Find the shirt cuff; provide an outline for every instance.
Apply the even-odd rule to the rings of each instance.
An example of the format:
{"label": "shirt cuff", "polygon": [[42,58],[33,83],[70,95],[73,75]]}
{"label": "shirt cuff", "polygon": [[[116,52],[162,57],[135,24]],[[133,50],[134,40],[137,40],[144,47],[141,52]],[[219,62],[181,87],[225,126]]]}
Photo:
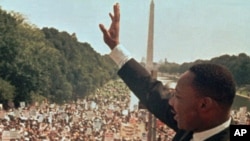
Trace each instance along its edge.
{"label": "shirt cuff", "polygon": [[114,48],[113,49],[109,55],[111,58],[118,66],[120,68],[128,61],[132,58],[130,52],[124,47],[120,44],[119,44]]}

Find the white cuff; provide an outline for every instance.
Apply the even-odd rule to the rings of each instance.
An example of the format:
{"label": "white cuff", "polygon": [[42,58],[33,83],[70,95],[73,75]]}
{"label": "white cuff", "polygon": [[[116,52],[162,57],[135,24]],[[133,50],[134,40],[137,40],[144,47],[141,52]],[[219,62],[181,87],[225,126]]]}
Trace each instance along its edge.
{"label": "white cuff", "polygon": [[120,68],[129,60],[132,58],[129,51],[120,44],[119,44],[114,48],[113,49],[109,55],[112,59],[118,66]]}

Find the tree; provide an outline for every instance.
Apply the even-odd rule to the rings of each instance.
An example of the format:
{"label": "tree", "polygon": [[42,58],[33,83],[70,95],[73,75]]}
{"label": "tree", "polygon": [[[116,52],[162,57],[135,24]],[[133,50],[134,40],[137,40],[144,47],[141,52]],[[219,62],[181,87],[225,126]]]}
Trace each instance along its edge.
{"label": "tree", "polygon": [[8,101],[12,101],[14,99],[15,93],[15,87],[8,82],[4,80],[1,78],[0,79],[0,103],[5,103],[6,105]]}

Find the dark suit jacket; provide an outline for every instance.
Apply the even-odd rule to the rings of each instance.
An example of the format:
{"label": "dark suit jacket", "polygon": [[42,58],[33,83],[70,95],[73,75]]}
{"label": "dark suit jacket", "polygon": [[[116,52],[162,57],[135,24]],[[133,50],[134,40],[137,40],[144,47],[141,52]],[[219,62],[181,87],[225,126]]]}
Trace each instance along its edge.
{"label": "dark suit jacket", "polygon": [[[150,73],[143,67],[137,62],[133,59],[130,59],[118,72],[118,74],[123,80],[135,95],[137,96],[144,106],[159,119],[166,124],[171,128],[175,130],[176,132],[175,139],[174,137],[173,141],[189,141],[192,136],[192,134],[193,133],[178,129],[176,121],[173,118],[174,115],[171,113],[171,109],[169,103],[168,105],[168,101],[170,97],[168,94],[167,88],[159,81],[157,80],[152,78]],[[207,141],[225,141],[229,140],[230,135],[229,128],[228,128],[206,140]]]}

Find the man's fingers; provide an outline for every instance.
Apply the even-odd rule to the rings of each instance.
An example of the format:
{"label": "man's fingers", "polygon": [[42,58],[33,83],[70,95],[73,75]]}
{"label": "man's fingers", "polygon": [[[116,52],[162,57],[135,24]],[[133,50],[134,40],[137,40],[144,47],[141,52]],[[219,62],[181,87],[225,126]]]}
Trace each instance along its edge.
{"label": "man's fingers", "polygon": [[113,21],[114,17],[110,12],[109,15],[112,21]]}
{"label": "man's fingers", "polygon": [[99,27],[101,31],[102,31],[104,35],[107,35],[108,33],[107,29],[105,28],[103,24],[99,24]]}
{"label": "man's fingers", "polygon": [[119,21],[120,19],[120,8],[119,3],[116,3],[113,8],[114,12],[114,16],[112,17],[116,18],[113,20]]}
{"label": "man's fingers", "polygon": [[112,21],[116,21],[117,22],[118,21],[119,23],[120,19],[120,12],[119,5],[117,2],[116,6],[115,4],[113,8],[114,12],[114,16],[112,13],[109,13],[109,15]]}

